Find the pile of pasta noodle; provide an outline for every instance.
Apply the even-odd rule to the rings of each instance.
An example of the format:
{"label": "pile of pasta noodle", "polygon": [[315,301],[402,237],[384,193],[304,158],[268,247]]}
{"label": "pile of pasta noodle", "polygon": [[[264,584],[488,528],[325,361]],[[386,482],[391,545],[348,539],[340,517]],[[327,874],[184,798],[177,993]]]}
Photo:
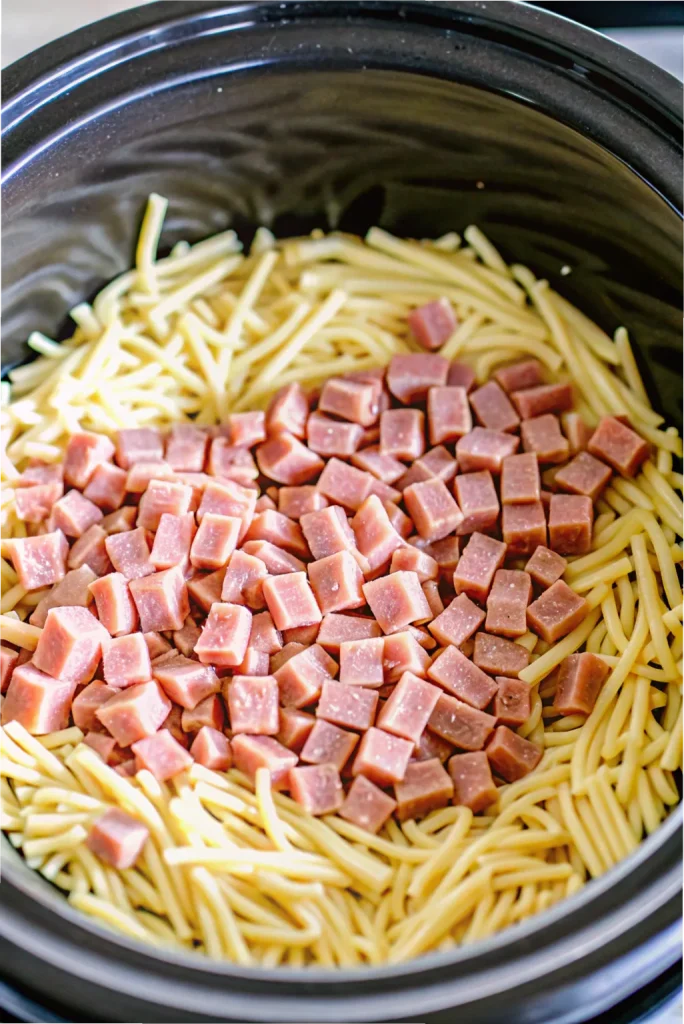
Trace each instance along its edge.
{"label": "pile of pasta noodle", "polygon": [[[599,502],[592,552],[570,560],[565,579],[589,600],[589,617],[554,647],[528,634],[524,640],[533,658],[521,675],[533,689],[532,715],[519,732],[545,747],[535,772],[500,789],[498,805],[475,817],[466,807],[450,806],[401,825],[391,819],[376,837],[334,815],[316,820],[285,795],[273,793],[262,769],[253,785],[235,769],[224,775],[198,765],[164,785],[144,770],[133,780],[119,776],[83,743],[79,729],[31,738],[16,721],[2,729],[2,827],[29,865],[65,892],[73,906],[136,939],[249,965],[351,965],[393,962],[483,938],[551,906],[610,869],[659,825],[679,798],[673,775],[682,762],[682,595],[676,566],[682,561],[682,477],[672,464],[682,453],[681,439],[650,406],[624,327],[612,339],[524,266],[508,266],[477,228],[423,242],[400,240],[375,227],[364,239],[334,233],[280,241],[260,228],[247,255],[231,230],[192,246],[180,242],[163,260],[155,257],[167,203],[153,194],[146,210],[134,267],[71,312],[76,331],[61,345],[38,333],[28,340],[38,359],[13,371],[2,387],[2,525],[4,538],[26,536],[27,526],[15,516],[12,485],[29,459],[59,460],[70,432],[183,422],[212,424],[233,411],[263,407],[276,389],[293,380],[314,388],[330,375],[387,363],[393,354],[415,348],[405,325],[411,309],[441,295],[452,301],[460,323],[441,354],[471,363],[482,382],[496,366],[523,354],[540,359],[551,378],[570,378],[576,387],[576,407],[592,425],[604,414],[626,414],[654,451],[634,481],[615,477]],[[113,804],[144,820],[151,837],[136,867],[118,873],[96,859],[83,844],[90,821]],[[589,717],[555,718],[552,707],[555,665],[578,649],[602,654],[612,670]],[[23,591],[9,561],[1,558],[3,639],[31,651],[41,631],[25,621],[42,594]]]}

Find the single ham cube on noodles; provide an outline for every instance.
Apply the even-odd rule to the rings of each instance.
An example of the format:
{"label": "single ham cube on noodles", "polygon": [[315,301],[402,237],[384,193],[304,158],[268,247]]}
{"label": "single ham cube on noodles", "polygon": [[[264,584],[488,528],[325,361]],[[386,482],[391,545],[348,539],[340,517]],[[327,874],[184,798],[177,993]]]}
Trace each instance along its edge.
{"label": "single ham cube on noodles", "polygon": [[554,384],[543,384],[513,392],[511,398],[522,419],[529,419],[550,413],[559,413],[571,409],[573,402],[572,386],[568,383],[558,383]]}
{"label": "single ham cube on noodles", "polygon": [[71,435],[64,456],[64,480],[67,485],[81,490],[86,487],[96,468],[101,463],[111,461],[115,451],[115,447],[109,439],[103,435],[83,432]]}
{"label": "single ham cube on noodles", "polygon": [[32,735],[43,735],[66,728],[69,722],[69,714],[77,684],[75,680],[63,679],[55,679],[39,670],[30,663],[15,666],[2,705],[1,721],[3,725],[16,720]]}
{"label": "single ham cube on noodles", "polygon": [[389,563],[395,550],[404,546],[404,540],[391,524],[386,510],[379,498],[375,495],[370,495],[361,505],[353,519],[351,525],[358,549],[367,559],[371,570],[379,569]]}
{"label": "single ham cube on noodles", "polygon": [[572,493],[587,496],[594,502],[598,500],[602,492],[609,482],[612,475],[611,469],[602,462],[587,452],[581,451],[565,466],[561,467],[555,475],[556,486]]}
{"label": "single ham cube on noodles", "polygon": [[363,775],[358,775],[353,781],[338,812],[341,817],[360,828],[375,834],[381,829],[396,808],[396,801]]}
{"label": "single ham cube on noodles", "polygon": [[588,611],[587,600],[577,594],[562,580],[559,580],[546,590],[527,608],[527,617],[529,628],[548,643],[553,643],[569,633],[582,622]]}
{"label": "single ham cube on noodles", "polygon": [[447,767],[454,786],[453,804],[469,807],[476,814],[497,802],[498,794],[492,775],[489,760],[485,752],[477,751],[469,753],[457,754],[450,758]]}
{"label": "single ham cube on noodles", "polygon": [[457,323],[452,307],[448,299],[443,297],[425,304],[412,310],[408,317],[408,324],[415,339],[423,348],[429,351],[439,349],[455,331]]}
{"label": "single ham cube on noodles", "polygon": [[220,515],[213,513],[205,513],[194,537],[190,551],[190,561],[195,568],[214,570],[226,565],[237,544],[242,524],[242,520],[238,518]]}
{"label": "single ham cube on noodles", "polygon": [[101,731],[102,726],[95,713],[113,697],[117,694],[118,690],[96,679],[87,685],[74,697],[71,712],[75,725],[85,733],[92,730]]}
{"label": "single ham cube on noodles", "polygon": [[145,824],[118,808],[110,808],[93,822],[86,840],[87,848],[100,859],[116,870],[125,870],[134,866],[144,847],[149,835],[149,831]]}
{"label": "single ham cube on noodles", "polygon": [[282,744],[296,753],[300,752],[315,723],[314,716],[306,712],[292,708],[281,708],[279,712],[279,731],[276,738]]}
{"label": "single ham cube on noodles", "polygon": [[230,434],[229,438],[232,445],[239,446],[252,447],[266,439],[265,416],[264,411],[251,411],[240,413],[233,413],[228,416],[228,423]]}
{"label": "single ham cube on noodles", "polygon": [[286,707],[305,707],[317,700],[324,682],[333,677],[337,670],[337,664],[320,645],[316,644],[309,647],[302,647],[273,669],[279,687],[281,704]]}
{"label": "single ham cube on noodles", "polygon": [[568,656],[561,664],[558,675],[553,708],[561,715],[571,715],[578,714],[589,715],[593,709],[600,691],[611,669],[597,654],[587,652]]}
{"label": "single ham cube on noodles", "polygon": [[324,457],[338,456],[343,458],[351,456],[360,446],[363,436],[363,429],[359,424],[336,421],[315,411],[309,417],[307,423],[307,442],[309,449]]}
{"label": "single ham cube on noodles", "polygon": [[485,628],[488,632],[511,638],[522,636],[527,632],[526,609],[532,598],[532,582],[528,573],[515,570],[500,570],[495,573],[493,584],[487,602],[487,615]]}
{"label": "single ham cube on noodles", "polygon": [[428,667],[430,663],[430,656],[420,645],[413,635],[407,630],[389,635],[383,639],[383,663],[385,680],[389,683],[397,682],[405,672],[409,672],[422,678],[426,677]]}
{"label": "single ham cube on noodles", "polygon": [[494,772],[508,782],[514,782],[528,774],[536,767],[541,759],[543,752],[542,748],[519,735],[504,725],[500,725],[496,729],[486,748],[486,753]]}
{"label": "single ham cube on noodles", "polygon": [[446,806],[451,801],[454,791],[454,786],[452,780],[438,759],[418,761],[409,763],[403,780],[394,784],[394,793],[397,803],[397,816],[401,822],[422,817],[432,811]]}
{"label": "single ham cube on noodles", "polygon": [[266,768],[270,774],[271,784],[274,788],[282,788],[287,782],[290,769],[296,766],[298,760],[297,755],[289,750],[271,736],[239,734],[231,740],[234,766],[249,778],[254,779],[258,768]]}
{"label": "single ham cube on noodles", "polygon": [[538,460],[533,452],[511,455],[503,460],[501,483],[501,500],[504,505],[511,504],[533,503],[540,501],[541,486]]}
{"label": "single ham cube on noodles", "polygon": [[106,546],[107,534],[98,524],[94,524],[73,543],[67,559],[67,567],[72,570],[77,569],[85,565],[89,566],[96,575],[105,575],[112,571],[113,566],[108,556]]}
{"label": "single ham cube on noodles", "polygon": [[334,813],[339,810],[344,800],[344,791],[338,770],[333,764],[320,764],[322,765],[303,766],[292,768],[289,773],[290,794],[310,814],[319,816]]}
{"label": "single ham cube on noodles", "polygon": [[551,498],[550,505],[548,530],[550,548],[562,555],[579,555],[587,553],[591,549],[593,529],[593,504],[590,496],[553,494]]}
{"label": "single ham cube on noodles", "polygon": [[140,500],[139,511],[137,525],[150,530],[157,530],[162,513],[167,513],[175,515],[182,515],[189,511],[192,498],[192,490],[188,485],[166,481],[152,480]]}

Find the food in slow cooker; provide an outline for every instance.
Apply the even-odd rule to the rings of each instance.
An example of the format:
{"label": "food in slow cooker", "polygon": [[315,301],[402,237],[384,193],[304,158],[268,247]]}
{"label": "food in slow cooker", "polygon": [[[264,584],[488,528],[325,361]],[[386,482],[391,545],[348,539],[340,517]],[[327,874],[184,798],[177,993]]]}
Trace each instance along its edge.
{"label": "food in slow cooker", "polygon": [[61,346],[38,334],[29,339],[42,358],[11,372],[3,415],[3,828],[30,865],[66,892],[73,905],[135,938],[249,964],[342,965],[396,961],[489,935],[570,895],[631,851],[679,799],[672,773],[681,765],[681,499],[681,477],[672,467],[682,441],[650,406],[623,328],[612,340],[524,267],[509,267],[476,228],[432,242],[401,241],[374,228],[365,239],[321,234],[279,242],[260,229],[247,256],[231,231],[156,259],[165,203],[151,197],[134,268],[72,313],[77,331]]}

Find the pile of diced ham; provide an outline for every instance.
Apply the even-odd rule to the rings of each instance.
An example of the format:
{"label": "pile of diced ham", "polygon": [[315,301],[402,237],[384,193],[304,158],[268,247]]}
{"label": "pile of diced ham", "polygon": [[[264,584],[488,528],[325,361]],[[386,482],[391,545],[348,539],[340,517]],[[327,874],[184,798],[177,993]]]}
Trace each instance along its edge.
{"label": "pile of diced ham", "polygon": [[[24,589],[48,588],[29,619],[43,629],[34,654],[2,647],[3,723],[15,719],[36,735],[76,725],[85,732],[85,741],[123,776],[145,768],[164,781],[196,762],[221,772],[234,765],[252,778],[261,766],[311,814],[336,813],[375,833],[393,812],[404,821],[454,801],[479,812],[496,800],[497,784],[518,779],[536,767],[543,751],[515,731],[530,716],[530,687],[517,677],[531,656],[516,640],[530,630],[550,644],[569,633],[584,617],[587,603],[561,580],[568,556],[583,554],[591,546],[594,503],[614,471],[632,476],[649,452],[646,443],[621,419],[605,418],[592,434],[572,407],[571,385],[544,382],[540,363],[530,359],[504,367],[479,388],[469,367],[427,352],[395,356],[388,367],[329,380],[316,396],[288,384],[263,412],[235,413],[218,429],[178,424],[165,436],[153,429],[123,429],[115,440],[86,432],[71,436],[62,465],[32,464],[22,475],[16,493],[16,514],[28,524],[30,536],[10,542],[12,561]],[[602,659],[584,652],[569,657],[560,668],[555,706],[558,714],[589,714],[607,671]],[[412,317],[416,337],[430,328],[429,306]],[[540,485],[540,467],[558,467],[549,492]]]}

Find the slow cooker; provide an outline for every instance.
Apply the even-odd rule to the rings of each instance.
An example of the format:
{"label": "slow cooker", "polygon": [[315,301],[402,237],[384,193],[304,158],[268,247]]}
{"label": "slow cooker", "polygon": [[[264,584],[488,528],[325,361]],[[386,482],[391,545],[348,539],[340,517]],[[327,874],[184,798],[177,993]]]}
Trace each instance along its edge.
{"label": "slow cooker", "polygon": [[[232,226],[247,240],[259,223],[284,236],[320,226],[362,232],[373,223],[405,236],[430,237],[477,222],[507,258],[527,263],[607,330],[629,324],[649,392],[661,413],[681,427],[681,87],[672,77],[607,39],[546,11],[507,2],[336,2],[210,3],[158,2],[94,24],[37,51],[9,68],[3,80],[3,295],[5,367],[25,358],[24,339],[33,328],[60,338],[68,309],[129,265],[145,197],[153,189],[171,199],[163,249]],[[681,890],[681,806],[622,864],[554,908],[481,943],[396,966],[351,971],[243,969],[194,956],[163,955],[103,929],[76,912],[3,841],[0,929],[1,1003],[21,1020],[180,1021],[409,1021],[529,1024],[635,1020],[679,985]]]}

